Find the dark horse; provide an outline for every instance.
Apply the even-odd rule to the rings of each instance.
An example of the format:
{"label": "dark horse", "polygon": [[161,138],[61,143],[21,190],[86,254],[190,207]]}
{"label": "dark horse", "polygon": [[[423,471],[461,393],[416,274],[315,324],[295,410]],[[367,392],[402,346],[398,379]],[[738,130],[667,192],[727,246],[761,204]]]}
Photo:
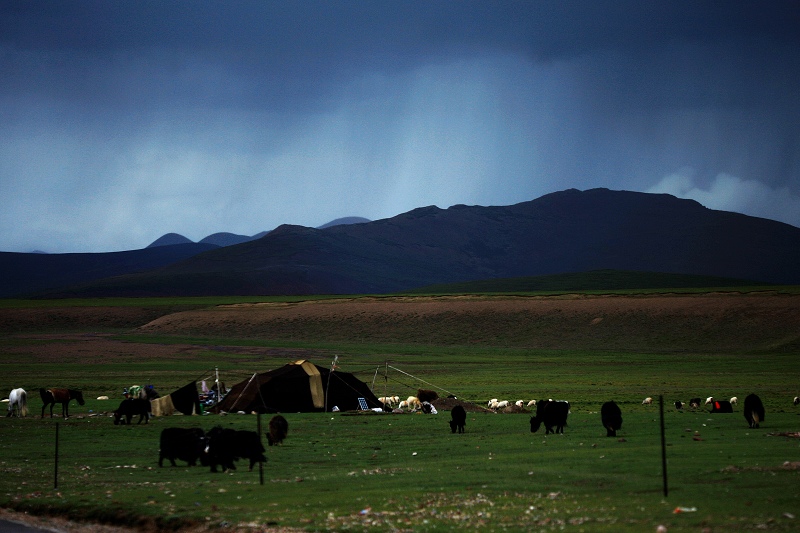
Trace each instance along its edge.
{"label": "dark horse", "polygon": [[56,403],[62,403],[62,415],[65,419],[69,417],[68,410],[69,402],[74,399],[82,406],[85,404],[81,390],[64,389],[58,388],[48,389],[40,388],[40,395],[43,402],[42,415],[43,419],[46,407],[50,404],[50,417],[53,418],[53,408]]}

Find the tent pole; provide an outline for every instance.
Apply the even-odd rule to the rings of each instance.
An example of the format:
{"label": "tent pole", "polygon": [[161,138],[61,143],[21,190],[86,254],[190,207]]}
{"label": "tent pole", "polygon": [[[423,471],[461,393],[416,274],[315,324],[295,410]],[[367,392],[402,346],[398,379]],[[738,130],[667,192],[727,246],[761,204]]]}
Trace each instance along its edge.
{"label": "tent pole", "polygon": [[330,382],[330,378],[335,368],[338,361],[338,355],[335,355],[335,357],[331,364],[331,370],[330,370],[326,386],[325,395],[324,408],[324,412],[328,412],[328,394]]}
{"label": "tent pole", "polygon": [[[231,411],[236,406],[239,400],[244,393],[250,386],[252,382],[256,377],[258,373],[254,373],[248,381],[244,388],[231,406]],[[219,389],[218,391],[218,396],[219,394]]]}
{"label": "tent pole", "polygon": [[328,412],[328,394],[330,383],[330,378],[333,371],[334,370],[330,370],[326,385],[324,407],[324,412]]}

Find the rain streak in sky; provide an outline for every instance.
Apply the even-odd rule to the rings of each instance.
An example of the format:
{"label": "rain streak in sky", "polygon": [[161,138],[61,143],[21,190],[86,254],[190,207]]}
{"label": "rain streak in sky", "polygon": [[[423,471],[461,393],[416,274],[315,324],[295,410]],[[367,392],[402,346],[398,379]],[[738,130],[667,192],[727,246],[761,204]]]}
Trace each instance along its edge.
{"label": "rain streak in sky", "polygon": [[606,188],[665,193],[696,200],[709,208],[734,211],[800,226],[800,11],[797,2],[637,2],[475,1],[339,2],[317,1],[10,1],[0,3],[0,220],[1,251],[100,252],[142,248],[171,231],[195,240],[220,231],[251,235],[288,223],[315,227],[347,215],[379,220],[426,205],[510,205],[566,188]]}

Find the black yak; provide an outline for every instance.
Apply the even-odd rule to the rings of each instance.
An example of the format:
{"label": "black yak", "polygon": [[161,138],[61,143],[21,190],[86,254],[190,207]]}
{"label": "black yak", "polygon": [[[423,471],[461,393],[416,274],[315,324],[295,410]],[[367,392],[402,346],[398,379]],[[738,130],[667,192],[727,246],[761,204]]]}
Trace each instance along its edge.
{"label": "black yak", "polygon": [[622,420],[621,411],[617,404],[613,401],[609,401],[604,403],[601,408],[601,420],[604,427],[606,428],[608,437],[616,437],[616,431],[620,429],[622,424]]}
{"label": "black yak", "polygon": [[160,436],[159,467],[163,467],[163,460],[168,459],[172,466],[176,466],[175,460],[179,459],[188,463],[188,466],[195,466],[198,459],[201,459],[206,445],[206,441],[204,431],[200,428],[182,428],[173,427],[163,429]]}
{"label": "black yak", "polygon": [[714,400],[710,403],[712,404],[712,409],[709,413],[733,413],[732,405],[730,401],[720,400]]}
{"label": "black yak", "polygon": [[149,421],[149,417],[151,412],[151,404],[149,400],[144,399],[138,398],[129,398],[122,401],[116,411],[114,411],[114,425],[123,424],[131,425],[132,416],[139,415],[139,420],[136,424],[140,424],[144,420],[146,425]]}
{"label": "black yak", "polygon": [[754,429],[759,428],[759,423],[765,420],[765,409],[760,397],[754,394],[750,394],[745,398],[744,405],[744,415],[749,425],[749,427]]}
{"label": "black yak", "polygon": [[452,433],[464,433],[466,420],[466,411],[461,405],[457,405],[451,409],[451,421],[449,422]]}
{"label": "black yak", "polygon": [[266,434],[269,446],[281,444],[287,436],[288,430],[288,422],[282,415],[276,415],[269,421],[269,430]]}
{"label": "black yak", "polygon": [[546,429],[546,434],[553,433],[563,433],[563,429],[567,422],[567,418],[570,407],[569,402],[563,401],[542,400],[537,403],[537,408],[536,415],[530,419],[531,432],[536,432],[543,423]]}
{"label": "black yak", "polygon": [[432,402],[440,397],[436,391],[423,389],[418,389],[417,393],[417,397],[420,402]]}
{"label": "black yak", "polygon": [[205,459],[210,467],[210,472],[217,472],[217,465],[222,466],[223,471],[236,470],[234,461],[244,458],[250,460],[249,468],[251,472],[256,462],[267,462],[264,453],[265,449],[260,439],[259,434],[253,431],[225,429],[217,425],[207,433],[207,445]]}

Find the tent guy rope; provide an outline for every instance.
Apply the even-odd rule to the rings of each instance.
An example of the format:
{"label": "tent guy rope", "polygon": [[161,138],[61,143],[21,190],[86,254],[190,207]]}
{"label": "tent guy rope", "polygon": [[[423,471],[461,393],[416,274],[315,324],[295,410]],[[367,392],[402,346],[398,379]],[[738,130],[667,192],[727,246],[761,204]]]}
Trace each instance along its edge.
{"label": "tent guy rope", "polygon": [[435,385],[418,377],[392,366],[388,365],[386,367],[408,376],[434,388],[444,392],[451,395],[455,396],[455,394],[441,387]]}

